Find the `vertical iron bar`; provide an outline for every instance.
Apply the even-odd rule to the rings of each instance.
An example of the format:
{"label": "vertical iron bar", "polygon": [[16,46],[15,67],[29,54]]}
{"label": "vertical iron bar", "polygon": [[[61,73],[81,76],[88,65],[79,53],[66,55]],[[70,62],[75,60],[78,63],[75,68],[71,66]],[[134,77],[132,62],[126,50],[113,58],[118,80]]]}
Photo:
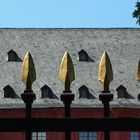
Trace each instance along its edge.
{"label": "vertical iron bar", "polygon": [[110,116],[109,113],[109,108],[110,110],[109,106],[109,102],[105,102],[107,103],[104,103],[104,117],[109,117]]}
{"label": "vertical iron bar", "polygon": [[[109,113],[109,108],[110,110],[109,106],[109,102],[106,102],[104,105],[104,117],[109,117],[110,116]],[[104,140],[110,140],[110,132],[105,130],[104,133]]]}
{"label": "vertical iron bar", "polygon": [[[60,97],[61,99],[61,100],[64,104],[65,115],[63,116],[66,118],[70,118],[71,114],[70,116],[71,113],[70,106],[72,102],[74,99],[74,94],[71,93],[66,91],[63,91],[63,95],[62,93]],[[65,131],[65,140],[71,140],[71,132],[69,131]]]}
{"label": "vertical iron bar", "polygon": [[36,95],[32,92],[34,91],[23,91],[25,92],[21,94],[21,97],[24,102],[26,105],[26,112],[25,110],[26,115],[26,119],[29,124],[26,124],[26,140],[31,140],[32,138],[32,134],[31,127],[30,123],[29,123],[32,118],[32,104],[35,99],[36,99]]}
{"label": "vertical iron bar", "polygon": [[70,118],[70,104],[65,104],[65,118]]}
{"label": "vertical iron bar", "polygon": [[[70,118],[70,104],[65,104],[65,118]],[[70,131],[66,131],[65,134],[65,140],[71,140],[71,132]]]}
{"label": "vertical iron bar", "polygon": [[[109,102],[113,100],[113,94],[109,93],[107,93],[103,91],[103,93],[99,95],[100,102],[101,100],[104,106],[104,119],[106,117],[110,117],[109,111],[110,113],[110,107]],[[110,140],[110,132],[106,130],[104,130],[104,140]]]}
{"label": "vertical iron bar", "polygon": [[[26,118],[28,121],[29,123],[31,119],[31,110],[32,106],[31,103],[26,103]],[[30,129],[30,124],[29,127],[27,131],[26,132],[26,140],[32,140],[32,133]]]}

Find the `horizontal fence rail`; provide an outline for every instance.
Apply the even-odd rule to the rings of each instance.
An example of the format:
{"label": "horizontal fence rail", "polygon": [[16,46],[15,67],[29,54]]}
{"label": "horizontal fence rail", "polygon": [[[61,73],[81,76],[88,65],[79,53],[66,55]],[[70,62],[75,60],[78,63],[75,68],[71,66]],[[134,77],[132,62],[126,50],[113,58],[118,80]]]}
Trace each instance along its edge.
{"label": "horizontal fence rail", "polygon": [[40,118],[33,118],[30,120],[29,120],[22,118],[0,118],[0,132],[23,132],[29,130],[33,132],[40,131],[40,132],[45,131],[55,132],[66,131],[71,131],[75,132],[82,131],[105,131],[103,130],[112,131],[136,131],[140,130],[140,118],[75,118],[71,119],[55,118],[46,118],[48,119]]}

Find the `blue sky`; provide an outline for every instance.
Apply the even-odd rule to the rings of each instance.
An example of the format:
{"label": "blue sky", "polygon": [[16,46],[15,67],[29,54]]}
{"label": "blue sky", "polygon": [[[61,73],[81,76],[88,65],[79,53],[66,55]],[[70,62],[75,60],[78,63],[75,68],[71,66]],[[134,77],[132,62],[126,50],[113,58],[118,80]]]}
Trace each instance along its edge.
{"label": "blue sky", "polygon": [[1,7],[0,8],[0,28],[5,27],[22,28],[26,27],[27,28],[39,28],[78,28],[76,27],[82,28],[82,27],[86,28],[115,27],[139,27],[136,23],[136,19],[132,18],[132,11],[133,13],[135,6],[135,2],[138,0],[0,0]]}

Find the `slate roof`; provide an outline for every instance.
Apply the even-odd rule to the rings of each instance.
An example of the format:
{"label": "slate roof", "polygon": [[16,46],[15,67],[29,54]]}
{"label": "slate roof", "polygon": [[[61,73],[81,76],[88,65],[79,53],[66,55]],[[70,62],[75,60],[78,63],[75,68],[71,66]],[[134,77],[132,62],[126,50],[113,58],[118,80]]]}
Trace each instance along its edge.
{"label": "slate roof", "polygon": [[[110,87],[111,92],[114,94],[114,101],[111,103],[112,107],[116,107],[139,108],[140,104],[137,97],[140,92],[140,83],[135,80],[135,78],[138,62],[140,58],[140,29],[0,29],[0,95],[0,108],[20,108],[25,107],[21,99],[4,98],[4,93],[3,88],[8,85],[9,85],[14,89],[16,94],[20,96],[21,92],[22,94],[26,86],[21,82],[21,70],[22,62],[7,62],[7,54],[11,49],[15,51],[22,61],[27,51],[30,51],[33,57],[35,64],[37,76],[37,80],[34,82],[33,87],[34,93],[36,93],[37,99],[33,106],[37,108],[58,107],[62,107],[63,105],[59,99],[41,99],[41,89],[45,84],[50,87],[55,95],[56,95],[58,98],[63,91],[63,84],[59,81],[58,76],[60,63],[62,58],[65,51],[68,51],[72,58],[74,64],[76,80],[72,83],[71,90],[76,96],[72,106],[75,107],[86,107],[91,108],[102,107],[102,105],[98,98],[98,97],[102,90],[102,86],[97,77],[98,71],[98,67],[101,56],[105,49],[110,57],[113,68],[114,75],[114,79],[111,84]],[[91,94],[97,98],[95,99],[79,99],[78,94],[78,89],[84,84],[89,90]],[[118,99],[116,89],[119,85],[123,85],[132,98],[128,99]],[[81,49],[85,50],[92,61],[86,62],[80,62],[78,58],[78,53]]]}

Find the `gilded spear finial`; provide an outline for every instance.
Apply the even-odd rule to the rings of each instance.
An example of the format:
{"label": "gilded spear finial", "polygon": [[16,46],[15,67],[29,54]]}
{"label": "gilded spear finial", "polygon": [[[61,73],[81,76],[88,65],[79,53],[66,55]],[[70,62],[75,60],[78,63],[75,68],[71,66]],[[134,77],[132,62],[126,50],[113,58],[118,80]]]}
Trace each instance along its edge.
{"label": "gilded spear finial", "polygon": [[109,85],[110,83],[113,79],[113,72],[111,63],[108,55],[107,52],[104,51],[100,61],[98,75],[98,80],[101,81],[102,85],[103,83],[104,91],[102,92],[106,93],[110,92],[109,89]]}
{"label": "gilded spear finial", "polygon": [[73,80],[75,80],[74,68],[71,57],[70,56],[68,52],[65,52],[65,53],[62,59],[60,66],[59,76],[60,82],[61,80],[63,84],[64,83],[65,92],[70,92],[70,86]]}
{"label": "gilded spear finial", "polygon": [[140,82],[140,61],[139,59],[137,71],[136,80]]}
{"label": "gilded spear finial", "polygon": [[36,79],[36,73],[34,63],[31,55],[30,52],[27,52],[24,58],[22,68],[22,80],[26,85],[26,91],[32,91],[32,84]]}

